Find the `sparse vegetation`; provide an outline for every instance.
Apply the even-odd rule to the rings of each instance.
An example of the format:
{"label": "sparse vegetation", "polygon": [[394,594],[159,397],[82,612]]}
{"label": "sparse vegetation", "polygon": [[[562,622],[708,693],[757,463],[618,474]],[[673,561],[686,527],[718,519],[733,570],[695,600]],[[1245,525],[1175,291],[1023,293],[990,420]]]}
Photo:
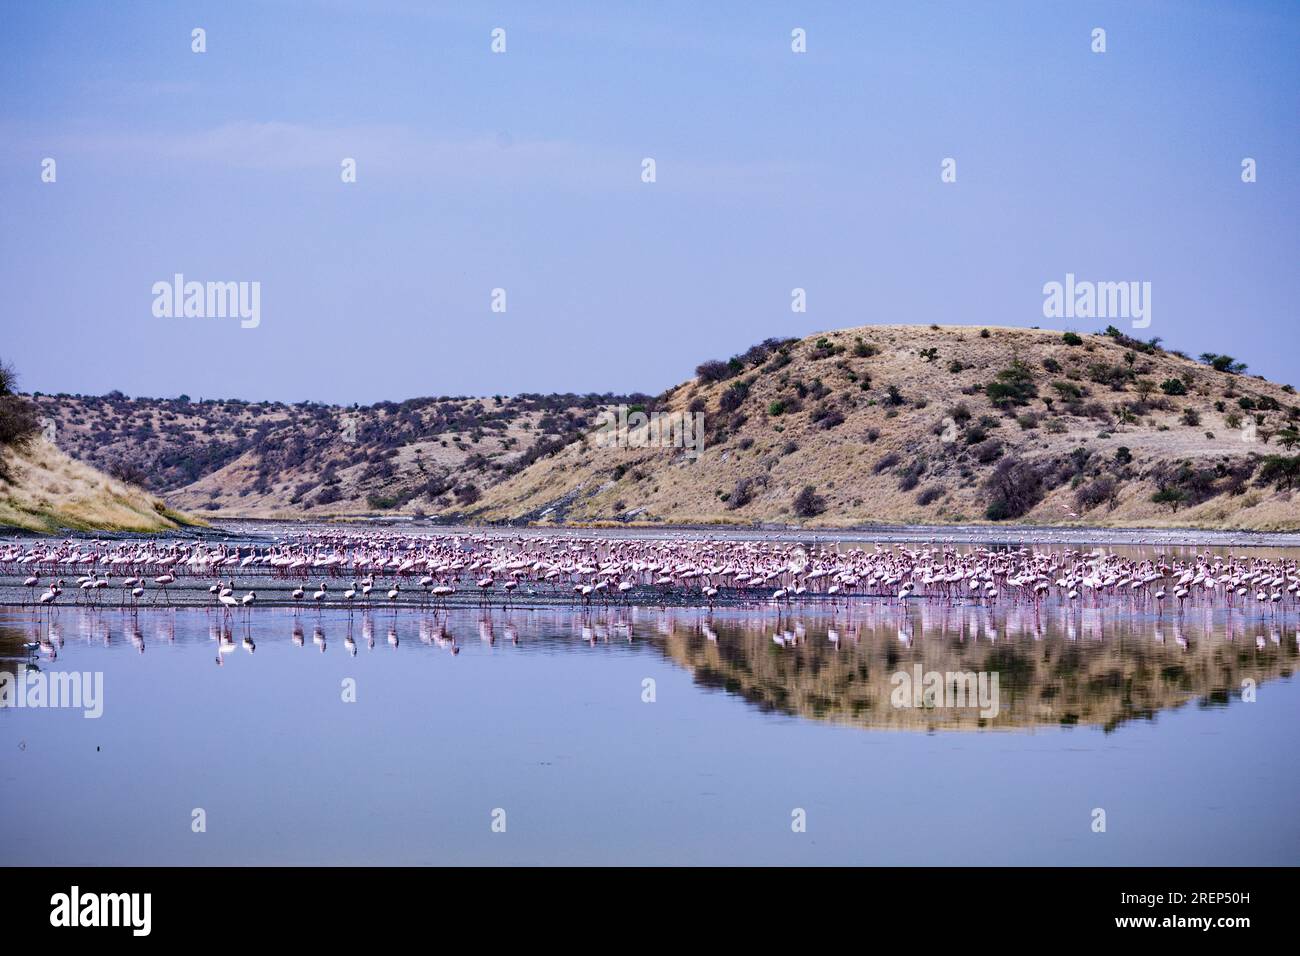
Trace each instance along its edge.
{"label": "sparse vegetation", "polygon": [[1033,398],[1037,396],[1037,390],[1032,372],[1026,364],[1016,358],[1011,365],[997,373],[995,380],[987,385],[985,391],[990,402],[997,407],[1007,407],[1025,405]]}
{"label": "sparse vegetation", "polygon": [[732,491],[728,497],[727,504],[728,508],[734,510],[744,507],[752,501],[755,493],[753,480],[747,477],[738,479]]}
{"label": "sparse vegetation", "polygon": [[878,354],[880,350],[875,346],[867,343],[860,337],[856,337],[852,355],[862,358],[868,358]]}
{"label": "sparse vegetation", "polygon": [[1237,361],[1230,355],[1206,352],[1200,355],[1200,360],[1217,371],[1229,374],[1237,374],[1244,373],[1248,366],[1244,363]]}
{"label": "sparse vegetation", "polygon": [[832,357],[845,351],[844,347],[833,343],[828,339],[823,337],[816,340],[809,352],[809,357],[814,360],[819,360]]}
{"label": "sparse vegetation", "polygon": [[926,472],[926,462],[919,458],[912,461],[899,475],[899,490],[904,491],[910,491],[918,486],[921,476]]}
{"label": "sparse vegetation", "polygon": [[885,455],[874,464],[872,470],[874,474],[880,474],[895,467],[901,461],[901,457],[896,453],[891,452]]}
{"label": "sparse vegetation", "polygon": [[1002,442],[995,438],[989,438],[971,447],[971,453],[980,464],[989,464],[997,460],[1003,453],[1003,447]]}
{"label": "sparse vegetation", "polygon": [[[1058,520],[1071,508],[1104,523],[1233,524],[1264,529],[1296,526],[1286,461],[1300,446],[1300,411],[1280,388],[1254,376],[1224,375],[1122,334],[1081,335],[1079,347],[1066,345],[1060,332],[879,326],[758,344],[657,397],[628,397],[623,413],[704,413],[706,452],[697,458],[652,445],[606,452],[596,428],[599,409],[623,403],[592,396],[435,399],[340,410],[323,405],[133,399],[119,393],[98,398],[39,397],[40,413],[59,419],[61,440],[121,479],[182,486],[185,506],[229,513],[417,513],[473,520],[668,522],[777,522],[815,517],[794,513],[793,502],[811,480],[826,524],[915,519],[922,508],[931,520]],[[1253,424],[1253,444],[1202,438],[1232,418]],[[356,442],[339,440],[340,416],[354,415]]]}
{"label": "sparse vegetation", "polygon": [[788,345],[797,340],[792,339],[770,338],[725,361],[711,360],[701,363],[696,370],[697,379],[702,383],[715,383],[740,375],[748,368],[755,368],[765,363],[776,353],[785,354]]}
{"label": "sparse vegetation", "polygon": [[795,497],[793,503],[793,510],[797,516],[805,518],[813,517],[823,513],[826,509],[826,504],[824,498],[817,494],[813,485],[805,485]]}
{"label": "sparse vegetation", "polygon": [[1293,456],[1269,455],[1264,458],[1260,465],[1257,481],[1262,485],[1275,485],[1280,489],[1291,490],[1300,479],[1300,455]]}
{"label": "sparse vegetation", "polygon": [[1087,511],[1104,504],[1113,508],[1117,498],[1119,487],[1115,479],[1109,476],[1101,476],[1089,483],[1080,485],[1075,492],[1075,502],[1080,511]]}
{"label": "sparse vegetation", "polygon": [[1020,518],[1027,513],[1041,500],[1043,492],[1043,477],[1034,465],[1015,456],[1008,456],[1001,459],[985,483],[985,487],[989,500],[985,515],[989,520],[998,521]]}
{"label": "sparse vegetation", "polygon": [[[45,396],[37,399],[41,414],[57,421],[60,447],[98,467],[142,483],[151,491],[174,495],[187,507],[255,514],[295,513],[308,508],[343,514],[375,509],[368,500],[372,495],[391,508],[443,510],[456,506],[451,488],[462,478],[484,488],[559,452],[590,429],[599,410],[624,404],[629,414],[655,411],[655,401],[645,396],[526,394],[502,399],[422,398],[357,407],[224,400],[130,399],[120,394],[107,396]],[[335,487],[322,495],[326,483]]]}
{"label": "sparse vegetation", "polygon": [[1173,486],[1160,489],[1152,495],[1151,500],[1155,503],[1169,506],[1173,512],[1177,512],[1179,506],[1185,502],[1188,496],[1186,492]]}
{"label": "sparse vegetation", "polygon": [[33,439],[39,430],[39,424],[35,407],[32,402],[17,393],[17,377],[12,367],[0,359],[0,481],[10,481],[10,476],[6,460],[5,449],[15,449],[24,447]]}
{"label": "sparse vegetation", "polygon": [[741,406],[748,395],[750,387],[749,382],[741,381],[732,384],[722,392],[719,401],[720,410],[724,413],[732,413]]}
{"label": "sparse vegetation", "polygon": [[841,424],[846,420],[842,411],[828,404],[823,403],[814,408],[809,414],[809,421],[823,429],[831,429]]}
{"label": "sparse vegetation", "polygon": [[918,493],[916,500],[918,505],[923,506],[928,506],[942,497],[945,492],[943,486],[939,485],[930,485]]}

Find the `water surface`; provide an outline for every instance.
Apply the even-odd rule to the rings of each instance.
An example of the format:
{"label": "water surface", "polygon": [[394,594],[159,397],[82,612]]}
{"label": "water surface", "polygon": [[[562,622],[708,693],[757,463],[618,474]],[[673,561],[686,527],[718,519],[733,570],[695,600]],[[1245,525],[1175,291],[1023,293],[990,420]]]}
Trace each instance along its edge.
{"label": "water surface", "polygon": [[[103,672],[104,716],[86,720],[77,709],[0,709],[0,861],[13,864],[796,864],[1293,864],[1300,860],[1300,825],[1290,804],[1300,787],[1296,620],[1268,609],[1145,615],[1099,609],[978,607],[868,602],[849,611],[746,609],[455,609],[440,614],[263,609],[246,617],[207,610],[64,609],[52,617],[17,608],[0,609],[0,668]],[[926,670],[999,673],[1000,713],[986,720],[974,709],[893,707],[890,676],[919,663]],[[1092,832],[1093,808],[1106,810],[1106,833]],[[206,813],[206,833],[191,832],[195,807]],[[1240,699],[1246,679],[1258,687],[1255,703]],[[505,832],[492,832],[494,812],[504,810]],[[342,700],[348,678],[355,680],[356,702]],[[806,833],[791,830],[798,809],[806,816]]]}

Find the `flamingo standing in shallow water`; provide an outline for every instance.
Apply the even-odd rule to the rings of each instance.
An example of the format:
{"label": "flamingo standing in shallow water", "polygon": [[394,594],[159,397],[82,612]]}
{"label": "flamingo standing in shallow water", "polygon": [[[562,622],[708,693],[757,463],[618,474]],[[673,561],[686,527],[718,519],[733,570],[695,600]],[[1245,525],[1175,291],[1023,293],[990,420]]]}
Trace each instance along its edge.
{"label": "flamingo standing in shallow water", "polygon": [[154,583],[160,587],[165,603],[170,604],[168,593],[168,586],[176,580],[175,574],[165,573],[154,578]]}

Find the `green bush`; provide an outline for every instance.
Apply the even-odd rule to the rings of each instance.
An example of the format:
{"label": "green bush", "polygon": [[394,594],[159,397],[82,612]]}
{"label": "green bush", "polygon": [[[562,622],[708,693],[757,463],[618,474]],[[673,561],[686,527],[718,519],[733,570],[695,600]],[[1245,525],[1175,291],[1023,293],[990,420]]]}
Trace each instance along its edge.
{"label": "green bush", "polygon": [[1263,458],[1257,478],[1258,483],[1265,485],[1274,484],[1280,489],[1284,488],[1290,490],[1296,482],[1300,481],[1300,455],[1293,456],[1271,455]]}
{"label": "green bush", "polygon": [[1188,497],[1186,492],[1180,489],[1172,487],[1166,487],[1153,494],[1151,498],[1152,502],[1159,504],[1169,504],[1175,513],[1180,504],[1184,502]]}
{"label": "green bush", "polygon": [[1201,353],[1200,360],[1218,371],[1230,374],[1238,374],[1244,372],[1248,366],[1244,363],[1238,362],[1231,355],[1211,353]]}
{"label": "green bush", "polygon": [[1037,389],[1034,383],[1033,374],[1026,364],[1017,359],[1008,367],[997,373],[995,380],[987,385],[985,391],[990,402],[996,406],[1003,407],[1028,404],[1031,399],[1037,396]]}

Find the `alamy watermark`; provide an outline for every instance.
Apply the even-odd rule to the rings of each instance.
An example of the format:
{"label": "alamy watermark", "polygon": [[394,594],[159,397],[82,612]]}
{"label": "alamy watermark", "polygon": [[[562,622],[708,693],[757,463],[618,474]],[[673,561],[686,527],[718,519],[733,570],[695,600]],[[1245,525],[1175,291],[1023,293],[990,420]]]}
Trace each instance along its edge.
{"label": "alamy watermark", "polygon": [[1133,329],[1149,328],[1151,322],[1151,281],[1094,282],[1087,280],[1077,281],[1074,273],[1066,273],[1065,282],[1049,281],[1042,286],[1044,301],[1042,310],[1044,318],[1086,318],[1131,319]]}
{"label": "alamy watermark", "polygon": [[999,672],[924,672],[920,663],[914,665],[912,672],[901,670],[894,673],[889,680],[893,688],[890,699],[894,708],[979,708],[979,715],[986,719],[995,718],[999,712]]}
{"label": "alamy watermark", "polygon": [[84,718],[93,719],[101,717],[103,712],[103,672],[45,672],[34,670],[25,670],[20,674],[0,671],[0,707],[27,708],[82,708]]}
{"label": "alamy watermark", "polygon": [[257,328],[260,324],[260,281],[214,282],[186,281],[182,273],[176,273],[171,282],[159,281],[154,283],[151,290],[154,297],[152,312],[155,317],[164,318],[182,317],[207,318],[240,318],[241,328]]}
{"label": "alamy watermark", "polygon": [[131,929],[133,935],[139,937],[148,936],[151,931],[151,893],[83,893],[77,885],[73,885],[68,893],[56,893],[51,898],[50,924],[54,927],[125,927]]}
{"label": "alamy watermark", "polygon": [[704,412],[653,412],[648,414],[641,410],[630,411],[626,404],[605,408],[598,417],[594,441],[597,448],[683,448],[688,458],[695,459],[703,452],[705,439]]}

